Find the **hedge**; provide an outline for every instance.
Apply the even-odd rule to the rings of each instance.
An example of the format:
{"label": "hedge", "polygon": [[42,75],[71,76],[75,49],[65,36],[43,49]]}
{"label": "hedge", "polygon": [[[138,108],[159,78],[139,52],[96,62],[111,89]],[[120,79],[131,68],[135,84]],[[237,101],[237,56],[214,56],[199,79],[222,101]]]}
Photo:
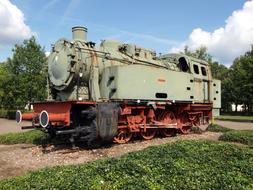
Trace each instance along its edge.
{"label": "hedge", "polygon": [[231,142],[236,142],[248,145],[252,147],[253,147],[253,131],[251,130],[232,130],[234,131],[229,131],[225,133],[221,136],[220,136],[219,140]]}

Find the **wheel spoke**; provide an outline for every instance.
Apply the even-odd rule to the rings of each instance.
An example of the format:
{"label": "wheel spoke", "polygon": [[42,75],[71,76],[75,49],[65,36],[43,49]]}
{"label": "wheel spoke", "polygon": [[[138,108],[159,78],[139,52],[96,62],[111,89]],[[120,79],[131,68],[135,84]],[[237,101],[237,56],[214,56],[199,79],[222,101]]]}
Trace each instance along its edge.
{"label": "wheel spoke", "polygon": [[126,129],[122,129],[118,131],[118,133],[114,138],[114,142],[122,144],[122,143],[126,143],[129,142],[132,137],[132,133],[128,130]]}
{"label": "wheel spoke", "polygon": [[[176,123],[176,118],[173,112],[171,111],[164,111],[158,118],[159,122],[161,122],[165,125],[173,124]],[[168,137],[174,136],[176,133],[176,129],[172,128],[161,128],[160,131],[163,136]]]}
{"label": "wheel spoke", "polygon": [[181,127],[179,128],[182,134],[188,134],[190,132],[192,125],[190,121],[187,113],[185,113],[181,115],[180,121],[180,125]]}

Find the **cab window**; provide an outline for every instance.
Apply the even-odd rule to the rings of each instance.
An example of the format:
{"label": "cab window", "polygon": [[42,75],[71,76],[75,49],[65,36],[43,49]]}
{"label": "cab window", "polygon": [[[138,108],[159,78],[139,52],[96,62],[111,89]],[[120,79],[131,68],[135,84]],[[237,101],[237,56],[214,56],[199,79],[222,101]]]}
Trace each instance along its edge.
{"label": "cab window", "polygon": [[205,76],[207,75],[206,70],[206,68],[202,66],[201,69],[202,75]]}
{"label": "cab window", "polygon": [[199,74],[199,69],[198,65],[194,64],[193,67],[195,74]]}
{"label": "cab window", "polygon": [[179,65],[180,69],[184,72],[187,72],[189,69],[189,67],[185,58],[184,57],[180,57],[179,60]]}

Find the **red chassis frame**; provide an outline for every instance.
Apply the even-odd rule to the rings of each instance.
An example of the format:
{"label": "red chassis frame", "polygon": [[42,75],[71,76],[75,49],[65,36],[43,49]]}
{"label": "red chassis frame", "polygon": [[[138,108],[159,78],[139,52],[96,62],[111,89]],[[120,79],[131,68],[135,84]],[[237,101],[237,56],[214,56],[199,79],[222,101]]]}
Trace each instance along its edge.
{"label": "red chassis frame", "polygon": [[[118,133],[113,140],[118,143],[123,143],[128,142],[131,138],[133,133],[140,133],[144,139],[152,139],[158,131],[165,136],[172,136],[176,130],[184,133],[188,133],[193,125],[198,125],[208,123],[212,116],[212,103],[190,103],[180,102],[176,103],[168,102],[156,102],[151,105],[143,104],[124,101],[125,102],[119,102],[120,108],[118,123]],[[34,112],[21,114],[17,122],[21,122],[23,120],[32,120],[34,125],[46,127],[49,123],[51,127],[58,126],[65,126],[67,129],[71,124],[71,108],[75,105],[86,106],[99,104],[98,102],[86,101],[65,101],[63,102],[42,102],[33,104]],[[43,122],[43,114],[46,114],[48,119]]]}

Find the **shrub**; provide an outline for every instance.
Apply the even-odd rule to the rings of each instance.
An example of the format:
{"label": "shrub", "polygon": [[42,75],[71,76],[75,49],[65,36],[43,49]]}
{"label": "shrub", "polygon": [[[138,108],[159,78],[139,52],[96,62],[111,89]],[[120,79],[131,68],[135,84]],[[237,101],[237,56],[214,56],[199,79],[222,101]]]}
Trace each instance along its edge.
{"label": "shrub", "polygon": [[0,109],[0,118],[7,118],[7,110]]}
{"label": "shrub", "polygon": [[0,181],[0,189],[80,189],[224,189],[233,189],[237,190],[242,189],[253,189],[253,150],[248,148],[227,144],[222,142],[218,143],[209,141],[176,141],[178,142],[148,148],[142,151],[128,154],[119,158],[115,158],[97,161],[86,164],[71,166],[60,166],[41,170],[29,173],[27,175],[7,180]]}
{"label": "shrub", "polygon": [[253,131],[249,130],[232,130],[234,131],[229,131],[225,133],[221,136],[220,136],[219,140],[225,141],[236,142],[237,142],[248,145],[252,147],[253,147]]}
{"label": "shrub", "polygon": [[13,133],[9,133],[0,135],[0,144],[18,144],[22,143],[33,144],[41,144],[42,142],[43,137],[45,137],[45,133],[39,130],[32,130],[25,132]]}
{"label": "shrub", "polygon": [[216,132],[225,132],[233,130],[228,128],[227,128],[217,124],[209,124],[207,128],[206,129],[207,131]]}
{"label": "shrub", "polygon": [[16,115],[16,111],[18,110],[8,110],[0,109],[0,118],[13,119],[15,119]]}

